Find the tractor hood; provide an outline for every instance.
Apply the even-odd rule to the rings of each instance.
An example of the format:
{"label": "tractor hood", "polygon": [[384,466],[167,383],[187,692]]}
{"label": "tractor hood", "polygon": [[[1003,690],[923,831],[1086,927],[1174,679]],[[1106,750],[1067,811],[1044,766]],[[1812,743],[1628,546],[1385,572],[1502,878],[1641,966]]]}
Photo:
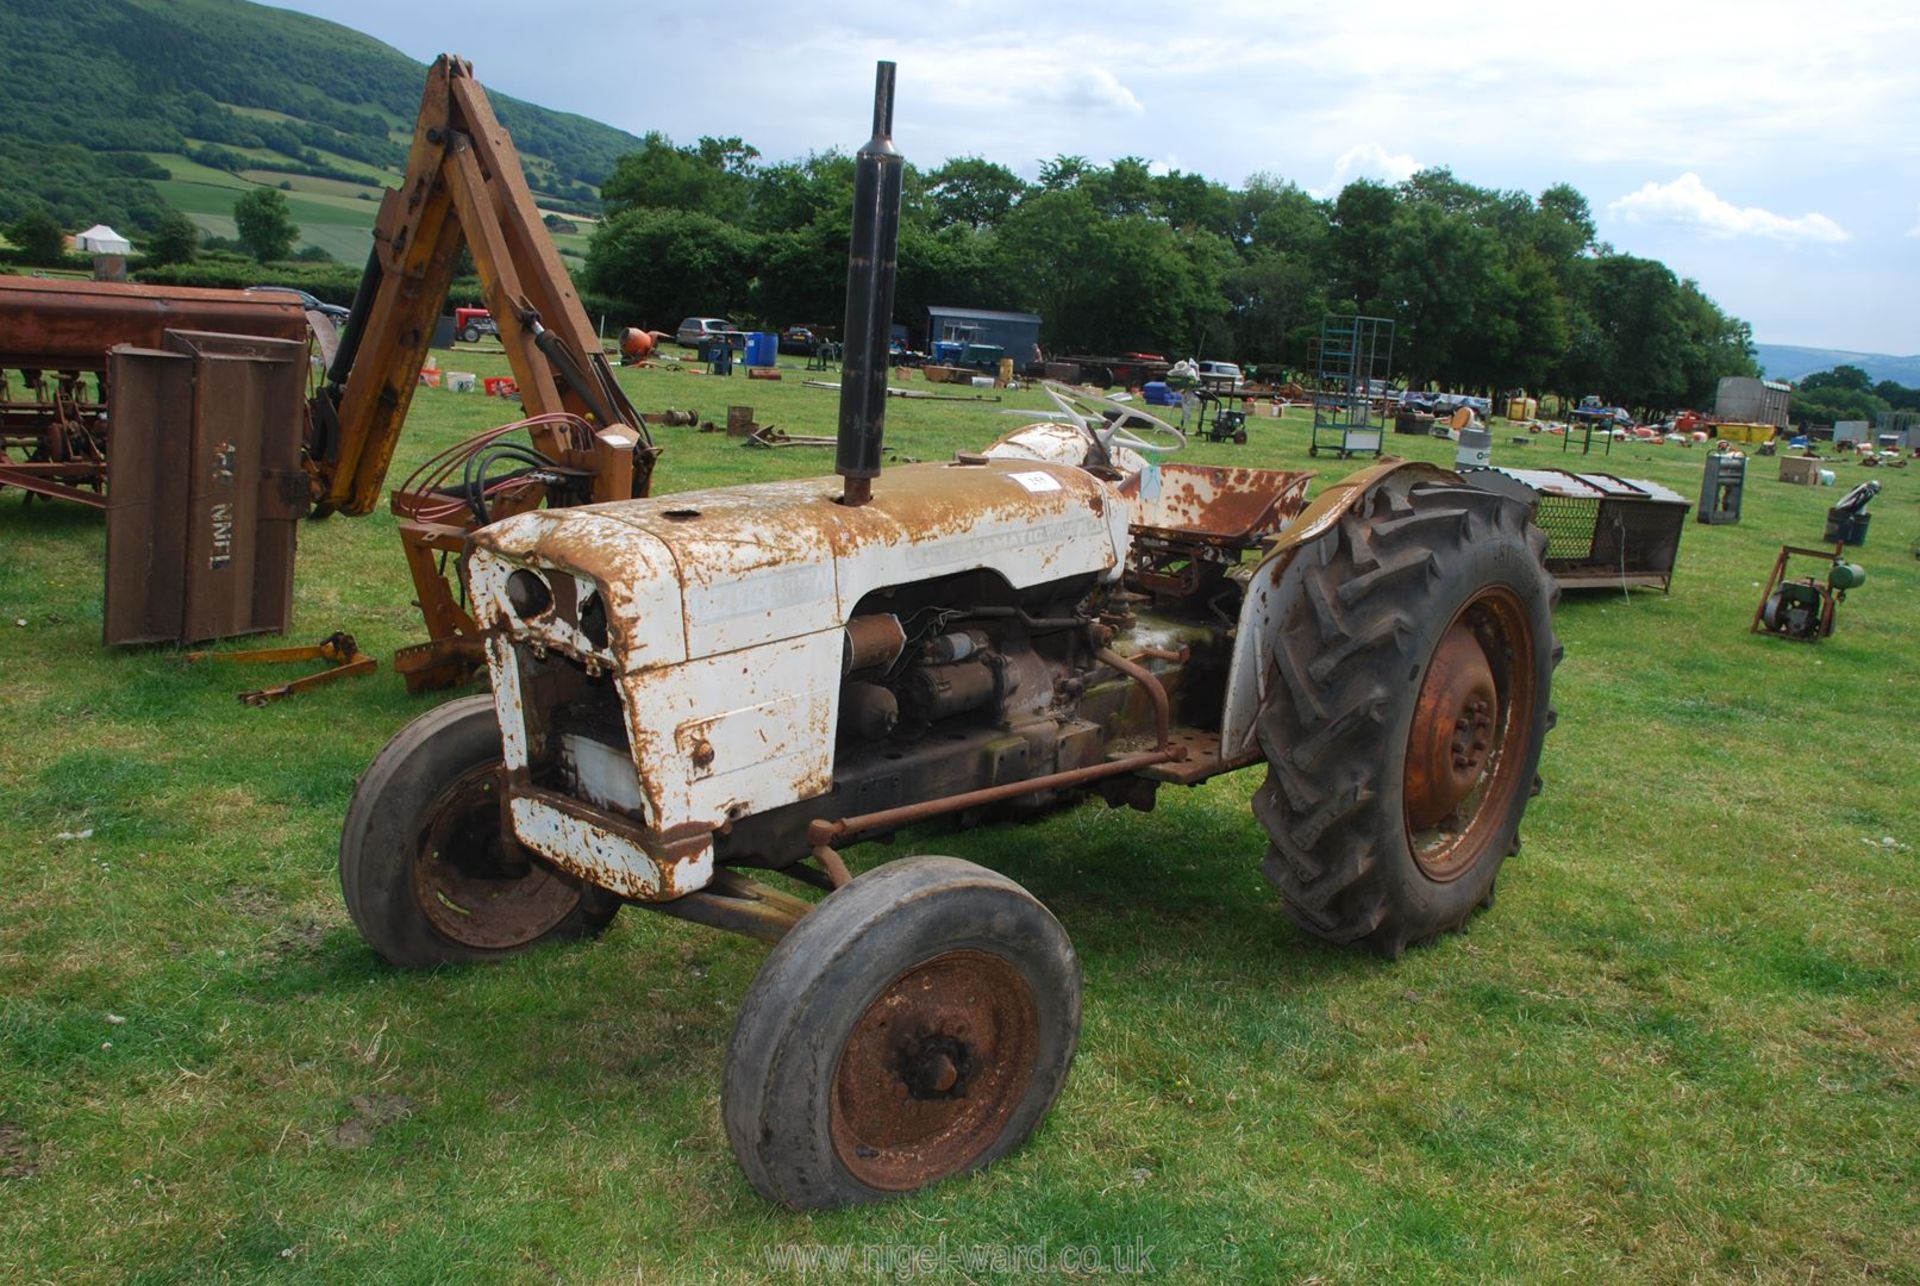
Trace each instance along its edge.
{"label": "tractor hood", "polygon": [[839,504],[840,479],[820,478],[742,486],[514,516],[475,532],[469,573],[477,611],[486,624],[529,633],[507,604],[505,580],[518,567],[571,572],[578,585],[554,596],[563,611],[596,591],[604,597],[611,640],[598,646],[573,637],[568,619],[546,623],[537,631],[547,640],[598,654],[628,672],[839,628],[865,594],[891,585],[914,584],[966,570],[992,569],[1018,589],[1091,572],[1117,579],[1127,548],[1127,509],[1106,484],[1075,467],[1025,460],[901,466],[877,481],[871,503],[853,509]]}

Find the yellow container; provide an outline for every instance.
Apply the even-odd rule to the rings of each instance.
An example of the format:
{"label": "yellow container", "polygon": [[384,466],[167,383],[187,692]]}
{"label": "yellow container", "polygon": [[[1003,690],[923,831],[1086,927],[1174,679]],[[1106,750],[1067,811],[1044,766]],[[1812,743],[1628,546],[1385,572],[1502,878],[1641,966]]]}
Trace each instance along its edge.
{"label": "yellow container", "polygon": [[1532,418],[1527,411],[1527,400],[1523,398],[1514,398],[1507,403],[1506,416],[1509,420],[1522,421]]}

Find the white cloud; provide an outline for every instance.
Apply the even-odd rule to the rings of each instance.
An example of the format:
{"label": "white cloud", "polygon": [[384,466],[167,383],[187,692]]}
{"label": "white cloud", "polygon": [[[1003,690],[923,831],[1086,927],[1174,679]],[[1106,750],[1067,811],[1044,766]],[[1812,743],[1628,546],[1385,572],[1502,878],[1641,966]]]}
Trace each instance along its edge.
{"label": "white cloud", "polygon": [[1324,198],[1334,197],[1348,184],[1358,179],[1372,179],[1391,184],[1402,182],[1418,171],[1421,167],[1411,154],[1389,152],[1379,143],[1366,143],[1349,148],[1335,160],[1331,181],[1326,186],[1312,191],[1313,196]]}
{"label": "white cloud", "polygon": [[1832,219],[1816,211],[1791,218],[1762,208],[1736,206],[1708,189],[1697,173],[1687,172],[1666,185],[1650,181],[1638,190],[1611,202],[1608,209],[1631,223],[1660,223],[1695,227],[1716,237],[1755,236],[1785,241],[1837,243],[1849,240],[1851,235]]}
{"label": "white cloud", "polygon": [[1131,90],[1116,76],[1104,67],[1092,66],[1077,68],[1052,81],[1031,86],[1034,96],[1074,110],[1140,116],[1146,110]]}
{"label": "white cloud", "polygon": [[[1433,5],[1381,0],[1335,5],[1221,0],[1198,18],[1141,0],[969,0],[925,7],[861,0],[809,9],[804,23],[663,23],[646,8],[557,0],[540,10],[569,20],[528,21],[525,0],[466,0],[460,45],[489,89],[678,140],[738,133],[774,161],[863,142],[876,58],[899,62],[897,144],[918,165],[978,154],[1032,178],[1045,156],[1151,157],[1235,186],[1257,171],[1330,193],[1357,175],[1392,180],[1409,166],[1365,168],[1363,146],[1337,171],[1334,160],[1367,139],[1479,185],[1532,192],[1562,180],[1586,192],[1621,250],[1664,257],[1774,340],[1863,350],[1920,352],[1920,231],[1911,194],[1869,211],[1822,196],[1855,227],[1807,218],[1805,174],[1819,173],[1826,192],[1877,193],[1920,169],[1920,79],[1911,69],[1920,41],[1920,2],[1873,0],[1813,6],[1793,0],[1610,0],[1602,6],[1499,0]],[[445,47],[442,8],[380,0],[269,0],[361,29],[425,60]],[[1649,176],[1709,175],[1734,198],[1705,222],[1694,208],[1680,237],[1652,196],[1607,213],[1608,194],[1633,193]],[[643,85],[576,74],[583,29],[604,44],[646,46],[649,73]],[[1870,237],[1892,237],[1916,254],[1868,256]],[[1830,288],[1842,266],[1859,272],[1852,292]],[[1785,216],[1755,223],[1738,205]],[[1785,246],[1821,248],[1820,255],[1779,255]]]}

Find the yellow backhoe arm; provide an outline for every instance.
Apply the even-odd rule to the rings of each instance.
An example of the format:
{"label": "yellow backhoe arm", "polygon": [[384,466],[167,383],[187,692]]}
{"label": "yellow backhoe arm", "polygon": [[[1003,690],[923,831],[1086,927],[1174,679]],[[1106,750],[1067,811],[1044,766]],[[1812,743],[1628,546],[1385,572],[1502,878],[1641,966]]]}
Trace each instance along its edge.
{"label": "yellow backhoe arm", "polygon": [[520,392],[533,449],[554,467],[525,481],[491,511],[481,502],[469,512],[426,486],[419,495],[396,490],[391,502],[430,641],[397,653],[395,663],[414,691],[464,679],[482,659],[474,622],[447,580],[449,559],[457,576],[469,531],[483,519],[549,504],[609,501],[647,495],[657,452],[642,420],[619,387],[527,186],[518,154],[466,61],[444,54],[431,66],[402,184],[384,196],[369,257],[340,346],[310,407],[306,461],[316,513],[366,514],[376,506],[463,248],[469,249]]}
{"label": "yellow backhoe arm", "polygon": [[375,242],[342,345],[314,404],[308,462],[315,504],[324,510],[363,515],[376,506],[436,323],[442,313],[463,246],[470,250],[529,417],[568,411],[596,429],[595,449],[584,454],[557,434],[534,429],[535,445],[570,467],[594,473],[596,501],[647,494],[654,453],[642,422],[615,382],[598,339],[536,208],[511,139],[464,60],[443,54],[430,69],[402,186],[385,193],[375,231]]}

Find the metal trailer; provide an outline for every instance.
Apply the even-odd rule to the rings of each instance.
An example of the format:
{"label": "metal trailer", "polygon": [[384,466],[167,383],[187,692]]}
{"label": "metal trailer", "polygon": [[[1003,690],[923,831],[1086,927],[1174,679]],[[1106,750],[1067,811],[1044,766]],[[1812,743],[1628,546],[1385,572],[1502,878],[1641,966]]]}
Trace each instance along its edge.
{"label": "metal trailer", "polygon": [[1172,364],[1159,354],[1129,353],[1118,356],[1088,355],[1072,355],[1047,361],[1041,366],[1045,377],[1073,384],[1082,384],[1103,389],[1118,386],[1130,388],[1140,387],[1150,381],[1164,379]]}
{"label": "metal trailer", "polygon": [[1792,386],[1786,382],[1755,377],[1726,376],[1719,380],[1716,391],[1715,417],[1725,421],[1764,424],[1781,429],[1787,428]]}

